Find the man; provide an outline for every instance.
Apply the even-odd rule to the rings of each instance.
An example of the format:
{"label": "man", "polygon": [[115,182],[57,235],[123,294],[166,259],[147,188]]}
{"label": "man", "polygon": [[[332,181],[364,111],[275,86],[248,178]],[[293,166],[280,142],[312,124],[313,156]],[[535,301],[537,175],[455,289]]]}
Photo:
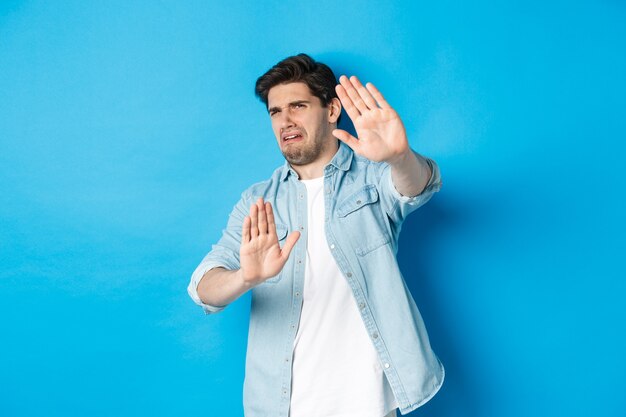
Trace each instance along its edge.
{"label": "man", "polygon": [[[273,131],[286,161],[268,180],[247,188],[233,210],[223,235],[194,272],[187,292],[208,313],[216,313],[250,289],[252,298],[244,390],[244,409],[247,417],[381,417],[394,414],[397,407],[403,415],[426,403],[437,392],[444,380],[444,368],[431,348],[421,316],[401,276],[395,256],[401,225],[406,216],[425,202],[442,186],[436,163],[411,151],[401,119],[372,84],[362,85],[358,78],[342,76],[338,85],[330,68],[302,54],[284,59],[257,80],[256,93],[268,109]],[[354,125],[358,138],[336,127],[343,106]]]}

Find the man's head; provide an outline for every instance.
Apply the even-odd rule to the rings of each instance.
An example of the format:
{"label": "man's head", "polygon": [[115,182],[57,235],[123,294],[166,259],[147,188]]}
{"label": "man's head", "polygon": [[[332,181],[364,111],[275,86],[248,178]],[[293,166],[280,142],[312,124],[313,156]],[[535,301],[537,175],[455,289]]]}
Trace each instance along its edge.
{"label": "man's head", "polygon": [[256,83],[255,90],[256,94],[267,107],[271,118],[272,126],[282,153],[292,165],[306,165],[317,160],[320,156],[336,148],[336,140],[332,135],[332,130],[336,128],[341,109],[340,103],[335,91],[336,79],[331,69],[324,64],[315,61],[305,54],[300,54],[282,60],[259,78]]}

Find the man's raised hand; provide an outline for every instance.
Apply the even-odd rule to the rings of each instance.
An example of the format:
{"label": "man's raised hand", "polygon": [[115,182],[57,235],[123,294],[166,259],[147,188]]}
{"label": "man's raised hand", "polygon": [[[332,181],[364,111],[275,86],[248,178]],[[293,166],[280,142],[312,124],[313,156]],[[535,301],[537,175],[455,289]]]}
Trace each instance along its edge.
{"label": "man's raised hand", "polygon": [[340,83],[336,87],[336,91],[343,106],[354,125],[358,139],[353,136],[345,130],[335,129],[333,135],[348,145],[359,155],[376,162],[384,161],[392,164],[407,154],[410,150],[404,126],[396,111],[389,105],[373,84],[369,83],[364,87],[355,75],[349,78],[344,75],[339,78]]}
{"label": "man's raised hand", "polygon": [[282,249],[279,244],[273,212],[271,204],[259,198],[257,202],[251,206],[249,215],[244,218],[242,229],[242,240],[240,250],[240,269],[245,284],[251,287],[257,285],[274,276],[278,275],[284,266],[292,249],[300,236],[299,232],[294,232],[289,235]]}

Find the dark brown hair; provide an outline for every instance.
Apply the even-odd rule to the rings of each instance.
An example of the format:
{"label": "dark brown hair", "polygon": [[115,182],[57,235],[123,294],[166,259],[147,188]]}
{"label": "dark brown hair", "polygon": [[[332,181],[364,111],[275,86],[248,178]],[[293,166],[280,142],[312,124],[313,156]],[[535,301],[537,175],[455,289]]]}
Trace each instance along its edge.
{"label": "dark brown hair", "polygon": [[323,107],[326,107],[337,95],[335,89],[337,81],[333,72],[327,65],[314,60],[308,55],[302,53],[297,55],[286,58],[279,62],[264,74],[257,79],[255,87],[255,94],[267,107],[269,90],[273,87],[280,84],[296,82],[303,82],[308,86],[312,94],[320,99]]}

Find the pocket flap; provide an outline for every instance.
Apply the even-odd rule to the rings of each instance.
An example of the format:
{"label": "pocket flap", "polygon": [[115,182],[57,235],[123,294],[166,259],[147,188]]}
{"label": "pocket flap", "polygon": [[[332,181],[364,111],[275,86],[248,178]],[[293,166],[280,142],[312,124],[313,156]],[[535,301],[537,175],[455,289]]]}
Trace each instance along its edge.
{"label": "pocket flap", "polygon": [[338,206],[337,213],[339,217],[344,217],[358,209],[368,204],[378,201],[378,192],[375,185],[370,184],[363,187],[356,192],[344,199]]}
{"label": "pocket flap", "polygon": [[279,240],[283,240],[286,236],[288,232],[288,228],[284,225],[280,224],[276,224],[276,231],[278,239]]}

